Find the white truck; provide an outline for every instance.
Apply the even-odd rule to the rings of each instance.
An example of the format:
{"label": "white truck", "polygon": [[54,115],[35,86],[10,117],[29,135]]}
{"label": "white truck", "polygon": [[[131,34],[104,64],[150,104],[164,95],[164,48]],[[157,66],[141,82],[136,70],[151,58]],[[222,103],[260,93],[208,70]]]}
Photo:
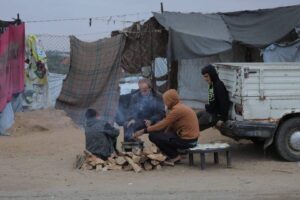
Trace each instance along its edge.
{"label": "white truck", "polygon": [[289,161],[300,161],[300,63],[218,63],[214,65],[218,72],[220,78],[224,83],[229,93],[231,103],[231,107],[229,113],[229,119],[220,130],[221,134],[237,139],[249,139],[255,142],[264,142],[264,149],[274,143],[279,154],[285,159]]}

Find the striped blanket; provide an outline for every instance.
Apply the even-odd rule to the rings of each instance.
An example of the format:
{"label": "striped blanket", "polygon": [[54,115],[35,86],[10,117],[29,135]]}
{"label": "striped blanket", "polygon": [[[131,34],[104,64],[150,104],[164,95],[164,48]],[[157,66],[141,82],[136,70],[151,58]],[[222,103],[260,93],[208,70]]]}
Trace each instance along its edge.
{"label": "striped blanket", "polygon": [[119,81],[121,74],[120,62],[125,42],[122,34],[114,37],[106,39],[102,39],[91,43],[81,41],[72,35],[70,38],[71,52],[71,56],[70,70],[65,80],[64,79],[62,90],[56,102],[56,108],[65,110],[67,113],[77,124],[82,125],[85,123],[85,119],[84,114],[87,108],[93,108],[98,111],[102,119],[112,124],[113,124],[118,105],[119,93]]}

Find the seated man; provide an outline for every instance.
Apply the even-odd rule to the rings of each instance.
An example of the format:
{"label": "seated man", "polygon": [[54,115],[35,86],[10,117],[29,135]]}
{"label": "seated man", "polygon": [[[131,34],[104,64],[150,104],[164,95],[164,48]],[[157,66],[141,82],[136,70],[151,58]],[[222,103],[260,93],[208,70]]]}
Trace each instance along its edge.
{"label": "seated man", "polygon": [[169,110],[165,118],[157,123],[146,128],[136,132],[134,136],[137,137],[141,136],[144,133],[149,133],[149,137],[150,141],[154,143],[164,154],[168,156],[170,162],[178,162],[181,158],[178,153],[177,149],[187,149],[196,146],[199,134],[199,129],[197,117],[195,112],[189,107],[180,102],[178,94],[176,90],[172,89],[167,91],[163,95],[163,100]]}
{"label": "seated man", "polygon": [[202,69],[202,74],[205,80],[208,84],[208,104],[205,105],[205,111],[202,111],[198,113],[197,114],[201,131],[213,126],[220,127],[227,120],[229,108],[229,99],[228,92],[223,82],[220,80],[215,68],[212,65],[208,65]]}
{"label": "seated man", "polygon": [[111,156],[111,154],[115,152],[116,148],[116,141],[119,134],[119,131],[110,125],[110,124],[103,120],[101,120],[99,115],[96,110],[92,109],[88,109],[85,114],[86,120],[85,130],[86,142],[86,148],[88,151],[104,160],[108,160],[106,159]]}
{"label": "seated man", "polygon": [[133,134],[136,131],[144,128],[149,125],[153,124],[162,119],[165,115],[164,105],[162,100],[161,95],[152,90],[151,82],[147,79],[143,79],[138,81],[139,91],[132,96],[130,102],[129,111],[126,122],[124,124],[124,137],[125,141],[134,141]]}

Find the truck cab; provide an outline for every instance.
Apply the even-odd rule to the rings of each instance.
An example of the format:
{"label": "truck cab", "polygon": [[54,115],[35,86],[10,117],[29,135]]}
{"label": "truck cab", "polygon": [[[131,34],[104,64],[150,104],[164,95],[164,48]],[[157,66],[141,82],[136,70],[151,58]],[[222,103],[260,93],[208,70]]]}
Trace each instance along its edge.
{"label": "truck cab", "polygon": [[279,155],[288,161],[300,161],[300,63],[218,63],[214,65],[218,73],[220,78],[224,83],[229,93],[229,98],[231,102],[228,121],[219,129],[222,134],[233,138],[237,140],[242,139],[249,139],[255,142],[259,142],[264,143],[264,149],[274,143]]}

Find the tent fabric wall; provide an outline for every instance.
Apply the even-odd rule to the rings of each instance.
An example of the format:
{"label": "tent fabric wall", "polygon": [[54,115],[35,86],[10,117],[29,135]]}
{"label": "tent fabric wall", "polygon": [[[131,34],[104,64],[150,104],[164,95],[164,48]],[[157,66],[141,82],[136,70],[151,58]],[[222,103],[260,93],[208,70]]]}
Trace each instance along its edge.
{"label": "tent fabric wall", "polygon": [[94,108],[99,112],[101,119],[113,124],[114,122],[119,96],[119,81],[121,74],[121,66],[120,68],[121,57],[125,42],[123,35],[120,34],[114,37],[100,40],[90,43],[81,41],[73,36],[70,37],[71,51],[70,57],[71,59],[70,70],[65,80],[64,79],[62,90],[56,102],[56,108],[65,110],[67,113],[77,124],[82,125],[85,123],[85,119],[84,114],[87,108]]}
{"label": "tent fabric wall", "polygon": [[216,14],[210,14],[192,13],[186,14],[180,13],[166,12],[161,13],[153,13],[157,21],[167,29],[169,33],[168,48],[168,59],[173,60],[193,58],[202,57],[212,55],[231,49],[231,45],[232,39],[224,22],[220,16]]}
{"label": "tent fabric wall", "polygon": [[63,81],[66,77],[67,76],[63,74],[49,73],[48,80],[49,91],[49,95],[51,99],[50,98],[50,103],[51,107],[55,107],[56,100],[58,97],[61,91],[63,83]]}
{"label": "tent fabric wall", "polygon": [[210,14],[192,13],[188,13],[186,14],[174,12],[153,13],[156,20],[169,31],[168,50],[168,59],[171,60],[190,59],[215,55],[231,49],[234,41],[242,44],[246,44],[255,47],[264,47],[284,37],[300,24],[300,5],[293,6],[270,9],[265,9],[254,11],[245,11],[225,13]]}
{"label": "tent fabric wall", "polygon": [[202,76],[201,71],[203,67],[209,64],[219,62],[230,62],[233,58],[233,51],[228,51],[221,54],[216,55],[203,58],[195,59],[185,59],[179,61],[178,72],[178,91],[182,101],[193,108],[198,109],[203,109],[205,104],[208,99],[208,86]]}
{"label": "tent fabric wall", "polygon": [[283,7],[271,9],[264,9],[253,11],[243,11],[227,13],[223,13],[222,16],[234,40],[247,44],[258,47],[262,47],[270,44],[275,42],[283,37],[293,30],[300,22],[300,5],[295,6]]}
{"label": "tent fabric wall", "polygon": [[294,42],[289,44],[273,44],[267,47],[263,50],[263,58],[264,62],[300,62],[300,40],[298,40]]}

